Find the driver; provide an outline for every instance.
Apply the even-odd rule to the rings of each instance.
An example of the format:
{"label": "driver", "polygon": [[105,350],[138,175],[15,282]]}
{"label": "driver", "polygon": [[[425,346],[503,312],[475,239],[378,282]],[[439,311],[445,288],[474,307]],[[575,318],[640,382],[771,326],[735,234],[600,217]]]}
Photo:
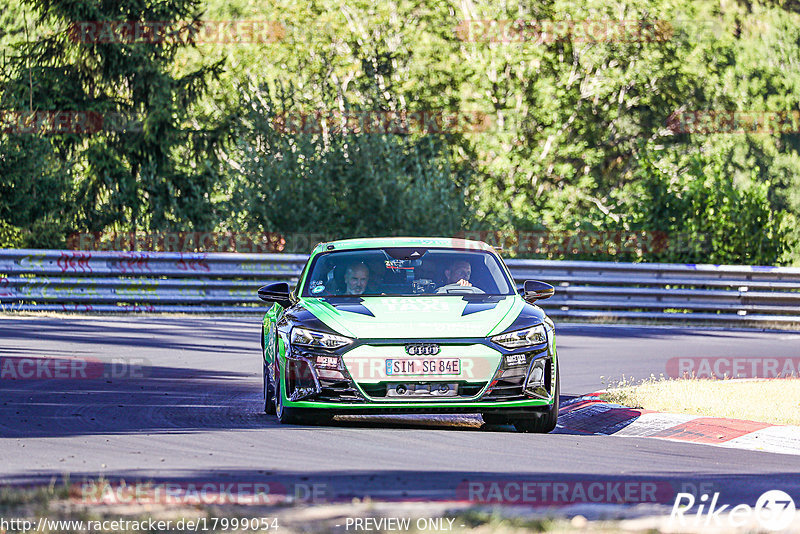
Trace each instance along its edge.
{"label": "driver", "polygon": [[471,274],[471,266],[469,262],[465,260],[455,260],[446,268],[444,272],[446,284],[450,285],[454,284],[462,286],[467,286],[471,287],[472,285],[469,281]]}
{"label": "driver", "polygon": [[369,270],[364,263],[357,263],[349,266],[346,271],[344,279],[345,283],[345,290],[342,294],[351,295],[360,295],[364,293],[369,279]]}

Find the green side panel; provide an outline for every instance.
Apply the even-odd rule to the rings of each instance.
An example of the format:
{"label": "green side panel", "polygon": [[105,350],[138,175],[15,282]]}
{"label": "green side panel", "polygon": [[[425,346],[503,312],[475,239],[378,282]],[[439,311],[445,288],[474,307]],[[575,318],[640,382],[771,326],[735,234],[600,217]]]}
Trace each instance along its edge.
{"label": "green side panel", "polygon": [[484,402],[453,402],[431,401],[403,402],[371,402],[347,404],[343,403],[302,401],[291,402],[286,400],[285,405],[306,408],[326,408],[344,411],[350,409],[354,410],[368,408],[383,408],[387,409],[402,408],[411,408],[418,409],[422,407],[439,408],[455,407],[464,408],[474,408],[476,413],[486,409],[500,408],[544,407],[552,405],[552,401],[538,400],[532,400],[509,401],[488,403]]}
{"label": "green side panel", "polygon": [[272,363],[276,356],[275,350],[277,334],[276,325],[278,320],[283,312],[283,308],[277,304],[273,304],[263,318],[264,352],[264,359],[267,364]]}

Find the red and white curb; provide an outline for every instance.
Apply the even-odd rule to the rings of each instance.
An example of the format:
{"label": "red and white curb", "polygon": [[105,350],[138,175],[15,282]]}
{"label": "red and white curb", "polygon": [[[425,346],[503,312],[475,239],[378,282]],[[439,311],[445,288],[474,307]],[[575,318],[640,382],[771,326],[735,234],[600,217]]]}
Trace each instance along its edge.
{"label": "red and white curb", "polygon": [[658,412],[631,408],[603,401],[597,393],[562,401],[559,412],[558,427],[561,431],[631,437],[645,437],[777,453],[800,455],[800,427],[724,418]]}

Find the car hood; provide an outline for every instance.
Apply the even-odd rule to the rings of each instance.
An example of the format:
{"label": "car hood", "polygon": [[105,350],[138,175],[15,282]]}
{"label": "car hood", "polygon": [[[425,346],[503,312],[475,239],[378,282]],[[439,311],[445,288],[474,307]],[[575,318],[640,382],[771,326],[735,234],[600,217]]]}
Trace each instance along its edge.
{"label": "car hood", "polygon": [[500,296],[470,295],[465,296],[393,297],[388,296],[370,297],[348,297],[302,298],[299,304],[334,331],[350,337],[380,339],[449,338],[470,338],[483,337],[501,332],[512,324],[525,306],[524,300],[518,295]]}

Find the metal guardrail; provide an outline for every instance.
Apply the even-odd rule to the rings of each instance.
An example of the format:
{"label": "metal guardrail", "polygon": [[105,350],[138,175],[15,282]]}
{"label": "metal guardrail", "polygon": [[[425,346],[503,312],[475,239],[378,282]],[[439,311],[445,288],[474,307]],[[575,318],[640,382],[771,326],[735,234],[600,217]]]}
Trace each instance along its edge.
{"label": "metal guardrail", "polygon": [[[257,288],[268,281],[297,279],[307,258],[303,255],[274,254],[122,252],[97,252],[38,250],[0,250],[0,309],[8,311],[146,312],[205,313],[262,313],[266,308],[256,295]],[[507,263],[516,281],[539,279],[557,286],[555,296],[539,304],[553,317],[660,319],[768,323],[800,323],[800,268],[748,266],[614,263],[610,262],[528,260],[511,259]]]}

